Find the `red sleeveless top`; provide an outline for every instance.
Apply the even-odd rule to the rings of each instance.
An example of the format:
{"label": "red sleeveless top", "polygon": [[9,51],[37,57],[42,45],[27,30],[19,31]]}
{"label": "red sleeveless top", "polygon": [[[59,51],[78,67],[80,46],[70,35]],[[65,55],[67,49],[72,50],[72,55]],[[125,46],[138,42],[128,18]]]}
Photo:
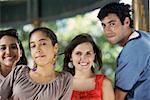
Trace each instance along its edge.
{"label": "red sleeveless top", "polygon": [[96,75],[96,81],[95,79],[96,84],[95,89],[87,91],[77,91],[73,90],[73,94],[72,95],[71,100],[102,100],[102,84],[105,77],[105,75]]}

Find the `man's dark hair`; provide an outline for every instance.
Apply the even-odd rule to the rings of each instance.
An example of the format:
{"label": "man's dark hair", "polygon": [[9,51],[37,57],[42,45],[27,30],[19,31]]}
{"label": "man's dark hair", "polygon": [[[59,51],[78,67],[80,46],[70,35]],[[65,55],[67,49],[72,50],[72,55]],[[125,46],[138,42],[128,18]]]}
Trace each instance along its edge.
{"label": "man's dark hair", "polygon": [[113,3],[110,3],[101,8],[99,12],[97,17],[101,20],[102,20],[107,16],[110,14],[116,14],[120,20],[123,26],[125,18],[128,17],[130,20],[130,28],[133,28],[133,21],[130,14],[131,10],[131,8],[129,4],[119,3],[115,2],[111,2]]}

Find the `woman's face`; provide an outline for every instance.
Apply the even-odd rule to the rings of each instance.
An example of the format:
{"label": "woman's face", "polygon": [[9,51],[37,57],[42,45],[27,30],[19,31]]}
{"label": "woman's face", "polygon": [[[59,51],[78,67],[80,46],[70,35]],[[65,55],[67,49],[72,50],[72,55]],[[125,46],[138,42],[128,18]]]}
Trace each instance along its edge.
{"label": "woman's face", "polygon": [[85,43],[82,43],[75,47],[72,53],[71,58],[72,61],[74,66],[75,66],[75,70],[81,70],[79,71],[84,70],[91,70],[91,68],[93,64],[95,56],[92,44],[88,42],[83,42]]}
{"label": "woman's face", "polygon": [[19,45],[16,38],[15,38],[11,36],[6,36],[8,35],[4,36],[0,39],[0,60],[1,66],[10,67],[11,67],[16,64],[19,60],[21,55]]}
{"label": "woman's face", "polygon": [[37,66],[41,66],[45,65],[50,64],[50,65],[55,63],[54,60],[54,58],[56,54],[58,49],[57,45],[56,43],[54,47],[52,44],[52,42],[48,36],[45,35],[47,34],[40,32],[42,31],[37,31],[33,33],[32,34],[30,38],[30,48],[32,57],[34,61],[37,65]]}

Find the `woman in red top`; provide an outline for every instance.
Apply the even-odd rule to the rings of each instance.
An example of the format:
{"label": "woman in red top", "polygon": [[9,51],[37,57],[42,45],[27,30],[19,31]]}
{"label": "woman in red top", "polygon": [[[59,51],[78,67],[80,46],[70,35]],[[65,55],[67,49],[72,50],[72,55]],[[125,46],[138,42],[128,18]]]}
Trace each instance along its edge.
{"label": "woman in red top", "polygon": [[[95,69],[100,70],[102,65],[101,52],[98,47],[95,43],[90,35],[83,33],[85,34],[81,34],[75,37],[66,48],[65,51],[64,66],[64,70],[66,70],[70,72],[74,77],[73,82],[73,93],[71,99],[72,100],[114,100],[114,93],[111,81],[106,78],[105,75],[96,75],[95,73]],[[98,66],[93,66],[96,65]]]}

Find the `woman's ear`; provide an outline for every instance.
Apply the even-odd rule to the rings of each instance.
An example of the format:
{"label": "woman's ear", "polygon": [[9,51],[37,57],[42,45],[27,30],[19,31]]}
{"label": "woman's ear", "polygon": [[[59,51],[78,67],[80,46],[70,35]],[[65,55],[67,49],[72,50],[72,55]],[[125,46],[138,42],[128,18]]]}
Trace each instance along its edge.
{"label": "woman's ear", "polygon": [[19,50],[19,58],[22,57],[22,50]]}
{"label": "woman's ear", "polygon": [[70,61],[73,61],[71,56]]}
{"label": "woman's ear", "polygon": [[54,46],[54,51],[57,55],[58,49],[58,44],[57,42]]}

